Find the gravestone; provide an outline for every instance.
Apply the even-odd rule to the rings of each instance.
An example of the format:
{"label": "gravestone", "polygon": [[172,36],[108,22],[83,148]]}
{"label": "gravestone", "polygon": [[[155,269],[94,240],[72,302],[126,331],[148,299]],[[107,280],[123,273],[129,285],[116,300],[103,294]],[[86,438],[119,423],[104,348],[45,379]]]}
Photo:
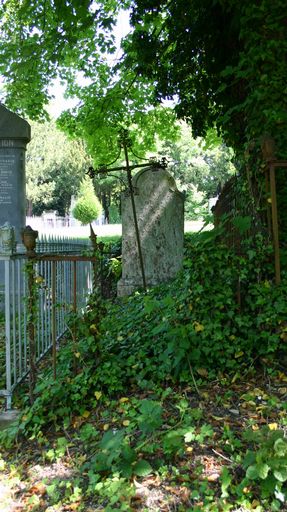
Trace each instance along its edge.
{"label": "gravestone", "polygon": [[26,215],[25,171],[25,154],[26,146],[31,138],[30,126],[27,121],[16,115],[0,104],[0,226],[8,222],[15,227],[16,242],[21,242],[21,229],[25,227]]}
{"label": "gravestone", "polygon": [[[184,226],[184,195],[178,191],[174,179],[166,170],[162,169],[147,168],[137,173],[132,179],[137,217],[140,236],[143,264],[146,283],[148,287],[156,285],[173,279],[182,266],[183,254]],[[143,287],[143,282],[131,200],[129,193],[123,193],[122,198],[122,277],[118,283],[118,296],[128,295]]]}
{"label": "gravestone", "polygon": [[[5,227],[10,226],[15,227],[15,247],[18,242],[18,249],[24,248],[21,243],[21,230],[25,227],[26,221],[26,204],[25,181],[25,152],[27,143],[31,140],[30,129],[30,125],[23,119],[0,104],[0,226],[2,231],[5,231]],[[4,305],[4,287],[5,279],[4,264],[0,260],[0,309],[2,312]],[[2,251],[3,255],[6,252]]]}

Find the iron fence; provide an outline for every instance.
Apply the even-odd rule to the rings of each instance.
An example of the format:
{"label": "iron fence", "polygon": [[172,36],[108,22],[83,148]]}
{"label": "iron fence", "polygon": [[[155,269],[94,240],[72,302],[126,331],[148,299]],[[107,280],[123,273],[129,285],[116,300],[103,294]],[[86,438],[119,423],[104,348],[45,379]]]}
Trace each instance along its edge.
{"label": "iron fence", "polygon": [[60,236],[48,235],[40,235],[36,241],[36,253],[55,253],[82,254],[92,250],[93,249],[90,240],[78,238],[73,238]]}
{"label": "iron fence", "polygon": [[[11,408],[13,391],[18,384],[24,380],[31,370],[32,355],[37,364],[48,351],[52,349],[54,368],[55,364],[56,345],[63,335],[67,328],[67,316],[73,311],[84,309],[93,287],[93,272],[96,260],[91,256],[84,256],[70,253],[74,251],[68,247],[70,254],[67,254],[67,245],[65,249],[66,254],[59,254],[59,249],[53,253],[47,254],[41,251],[33,258],[29,258],[25,255],[18,254],[9,256],[0,256],[0,265],[4,267],[5,282],[1,294],[2,304],[4,304],[5,324],[4,332],[0,333],[0,351],[2,355],[0,359],[0,369],[2,365],[0,376],[0,396],[5,397],[7,410]],[[31,320],[31,303],[29,299],[31,284],[31,276],[27,272],[27,260],[32,264],[32,283],[36,299],[33,331],[35,344],[32,351],[31,337],[29,333],[29,327]],[[79,243],[78,248],[75,252],[79,252]]]}

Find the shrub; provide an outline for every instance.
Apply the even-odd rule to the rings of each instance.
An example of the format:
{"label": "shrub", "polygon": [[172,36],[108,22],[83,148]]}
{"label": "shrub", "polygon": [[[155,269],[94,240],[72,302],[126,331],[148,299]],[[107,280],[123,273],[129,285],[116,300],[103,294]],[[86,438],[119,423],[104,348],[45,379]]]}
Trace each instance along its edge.
{"label": "shrub", "polygon": [[82,182],[80,189],[79,195],[75,205],[72,211],[74,218],[78,220],[83,224],[89,224],[94,220],[98,218],[101,213],[102,209],[101,205],[94,191],[93,185],[89,178],[85,178]]}

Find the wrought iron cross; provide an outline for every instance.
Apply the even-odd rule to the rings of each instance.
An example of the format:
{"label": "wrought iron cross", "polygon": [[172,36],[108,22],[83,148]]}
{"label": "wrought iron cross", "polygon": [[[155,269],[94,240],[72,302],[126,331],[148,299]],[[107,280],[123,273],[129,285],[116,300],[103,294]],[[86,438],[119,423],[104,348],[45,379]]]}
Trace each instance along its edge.
{"label": "wrought iron cross", "polygon": [[[167,161],[164,157],[159,161],[154,158],[150,158],[146,163],[140,164],[130,165],[128,151],[131,147],[132,143],[127,130],[123,128],[119,135],[119,143],[120,151],[123,150],[125,159],[125,166],[109,168],[111,164],[100,166],[97,170],[90,166],[86,174],[92,179],[94,179],[95,175],[105,174],[117,171],[127,171],[128,187],[130,193],[132,208],[135,229],[138,251],[140,265],[143,285],[143,288],[146,292],[147,286],[144,265],[141,243],[134,196],[134,188],[132,182],[132,175],[131,171],[135,169],[148,167],[152,167],[155,169],[166,169],[167,165]],[[117,158],[118,160],[119,154]]]}

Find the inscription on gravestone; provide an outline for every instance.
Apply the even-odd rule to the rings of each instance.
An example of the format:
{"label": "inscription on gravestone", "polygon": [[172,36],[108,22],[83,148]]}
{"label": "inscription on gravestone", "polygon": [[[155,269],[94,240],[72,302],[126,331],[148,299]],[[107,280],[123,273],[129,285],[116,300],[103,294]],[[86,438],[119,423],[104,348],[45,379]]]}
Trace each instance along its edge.
{"label": "inscription on gravestone", "polygon": [[[0,155],[0,205],[12,205],[13,182],[12,184],[13,176],[13,169],[15,165],[15,160],[14,156],[7,153],[1,152]],[[3,141],[1,141],[3,147]]]}
{"label": "inscription on gravestone", "polygon": [[[137,173],[133,178],[134,196],[141,242],[144,268],[147,286],[151,286],[168,281],[176,276],[182,265],[183,255],[184,225],[184,195],[178,191],[174,179],[166,170],[148,168]],[[143,286],[140,264],[137,245],[131,201],[130,196],[122,195],[122,277],[118,284],[118,295],[121,296],[130,294]]]}

